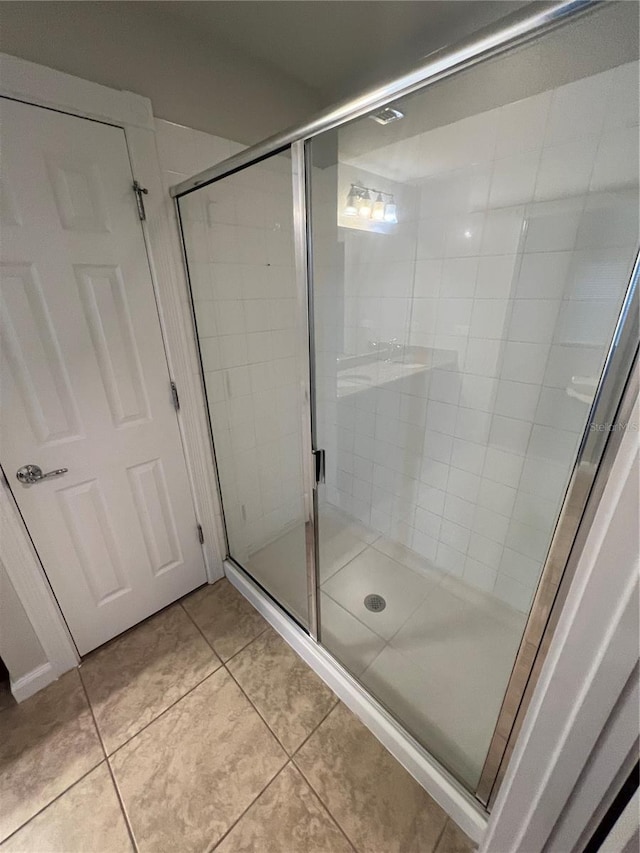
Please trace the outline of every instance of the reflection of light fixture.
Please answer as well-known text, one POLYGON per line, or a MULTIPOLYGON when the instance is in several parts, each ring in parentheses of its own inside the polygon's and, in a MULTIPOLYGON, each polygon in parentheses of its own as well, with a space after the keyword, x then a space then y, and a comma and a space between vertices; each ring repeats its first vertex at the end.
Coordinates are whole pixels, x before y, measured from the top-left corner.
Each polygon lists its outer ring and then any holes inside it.
POLYGON ((355 216, 358 212, 357 207, 358 195, 355 188, 352 183, 347 199, 346 205, 344 209, 344 215, 349 216, 355 216))
POLYGON ((472 236, 472 232, 468 229, 464 231, 464 237, 468 239, 470 239, 472 236))
POLYGON ((362 218, 370 218, 372 212, 371 197, 368 189, 365 189, 363 194, 361 196, 360 204, 358 208, 358 215, 362 218))
POLYGON ((385 205, 384 212, 384 221, 395 225, 398 221, 397 216, 397 212, 396 205, 392 194, 390 202, 385 205))
POLYGON ((372 119, 380 124, 385 125, 404 118, 404 113, 397 109, 389 107, 387 107, 370 116, 372 119))
POLYGON ((359 218, 372 220, 380 223, 397 224, 397 210, 394 197, 391 193, 357 184, 351 184, 342 215, 349 217, 358 216, 359 218), (372 194, 375 194, 375 202, 372 201, 372 194))
POLYGON ((385 204, 382 197, 380 191, 377 195, 376 200, 373 206, 371 217, 373 220, 380 221, 384 220, 385 208, 385 204))

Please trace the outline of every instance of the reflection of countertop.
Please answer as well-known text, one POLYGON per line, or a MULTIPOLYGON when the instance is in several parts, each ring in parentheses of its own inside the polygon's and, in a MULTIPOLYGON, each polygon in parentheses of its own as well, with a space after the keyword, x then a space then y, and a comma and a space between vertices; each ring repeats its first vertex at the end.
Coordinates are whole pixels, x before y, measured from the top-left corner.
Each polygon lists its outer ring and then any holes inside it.
POLYGON ((437 367, 456 365, 457 352, 448 350, 417 347, 409 347, 389 361, 380 355, 371 356, 370 354, 338 357, 337 384, 337 393, 338 399, 374 387, 378 387, 402 379, 430 371, 437 367))

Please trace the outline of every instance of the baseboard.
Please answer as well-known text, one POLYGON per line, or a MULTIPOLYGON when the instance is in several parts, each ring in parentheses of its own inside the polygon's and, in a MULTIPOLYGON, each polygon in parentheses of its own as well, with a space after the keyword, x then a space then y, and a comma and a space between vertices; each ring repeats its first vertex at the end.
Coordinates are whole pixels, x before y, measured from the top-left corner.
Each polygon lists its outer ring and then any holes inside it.
POLYGON ((304 631, 252 581, 246 572, 227 560, 224 565, 227 578, 350 709, 455 822, 478 844, 486 831, 488 816, 479 803, 405 731, 377 701, 321 646, 304 631))
POLYGON ((57 679, 57 675, 51 663, 47 662, 27 673, 15 681, 11 680, 11 691, 14 698, 19 703, 27 699, 57 679))

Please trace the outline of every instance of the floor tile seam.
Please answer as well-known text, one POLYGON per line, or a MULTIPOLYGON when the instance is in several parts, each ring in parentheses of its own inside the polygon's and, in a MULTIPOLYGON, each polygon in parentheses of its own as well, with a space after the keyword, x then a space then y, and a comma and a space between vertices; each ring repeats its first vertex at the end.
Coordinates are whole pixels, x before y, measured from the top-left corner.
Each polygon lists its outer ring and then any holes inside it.
POLYGON ((321 586, 331 580, 335 579, 337 575, 345 569, 355 560, 363 555, 366 551, 372 547, 372 544, 365 543, 363 548, 356 554, 348 560, 328 578, 321 582, 321 586))
POLYGON ((113 784, 118 802, 132 845, 134 852, 138 853, 138 848, 128 814, 109 760, 105 745, 98 725, 94 710, 89 698, 88 691, 83 679, 79 668, 78 668, 80 680, 85 697, 104 753, 108 771, 113 784))
POLYGON ((109 753, 105 750, 106 758, 110 760, 124 747, 128 745, 133 740, 144 732, 152 725, 181 702, 195 690, 211 677, 224 668, 224 664, 220 663, 216 668, 201 679, 173 702, 161 711, 152 719, 137 731, 120 744, 109 753))
MULTIPOLYGON (((387 644, 389 644, 396 635, 407 623, 411 619, 426 600, 429 593, 428 588, 404 621, 398 628, 391 637, 388 638, 380 634, 368 625, 364 623, 354 614, 332 596, 327 590, 322 587, 326 580, 321 586, 321 591, 362 625, 367 628, 387 644)), ((438 587, 444 579, 437 581, 431 581, 419 573, 411 569, 403 563, 401 563, 383 552, 379 551, 377 552, 386 557, 411 572, 417 577, 429 584, 429 587, 438 587)), ((355 556, 360 556, 365 552, 363 551, 355 556)), ((345 568, 349 563, 342 567, 345 568)), ((333 579, 335 575, 330 576, 333 579)), ((374 547, 369 545, 368 548, 374 547)))
POLYGON ((305 781, 318 798, 318 799, 336 824, 353 849, 355 853, 361 853, 359 849, 349 836, 336 815, 333 812, 320 793, 315 787, 294 756, 292 759, 293 764, 300 773, 305 781))
POLYGON ((442 828, 434 845, 432 853, 437 853, 440 843, 444 835, 447 826, 450 820, 449 816, 447 815, 442 828))
POLYGON ((304 746, 340 703, 339 697, 334 693, 335 700, 331 706, 322 717, 320 720, 309 733, 291 755, 292 760, 299 751, 304 746))
POLYGON ((292 755, 282 742, 278 736, 274 731, 264 715, 250 697, 244 688, 240 683, 231 670, 228 669, 225 664, 225 669, 234 682, 240 690, 251 706, 266 726, 270 734, 272 735, 287 757, 288 762, 291 760, 292 755))
MULTIPOLYGON (((266 620, 264 628, 254 637, 248 641, 239 649, 235 652, 229 658, 225 659, 217 652, 212 642, 207 638, 202 629, 195 619, 184 606, 183 609, 192 623, 219 660, 222 666, 223 666, 243 651, 270 627, 266 620)), ((255 610, 253 605, 250 606, 255 610)))
MULTIPOLYGON (((369 548, 373 546, 369 543, 364 542, 362 549, 361 549, 344 563, 339 565, 332 573, 321 581, 321 585, 327 582, 331 579, 335 577, 338 573, 363 553, 369 548)), ((319 567, 319 574, 321 574, 321 567, 319 567)), ((323 561, 320 559, 320 563, 323 561)))
POLYGON ((346 833, 336 818, 314 788, 303 772, 292 759, 290 763, 300 775, 305 783, 316 797, 321 807, 326 813, 350 846, 354 853, 357 853, 355 846, 346 833))
MULTIPOLYGON (((387 645, 390 645, 399 633, 409 622, 411 620, 426 601, 428 596, 428 591, 422 596, 416 605, 411 610, 411 611, 407 617, 392 635, 391 637, 385 638, 387 645)), ((435 583, 431 586, 435 587, 439 586, 439 583, 435 583)))
POLYGON ((107 758, 106 761, 109 773, 115 790, 119 805, 123 815, 134 853, 138 853, 139 849, 135 836, 132 823, 127 810, 119 785, 109 758, 107 758))
POLYGON ((212 853, 224 840, 231 832, 234 828, 244 817, 247 813, 267 789, 292 762, 290 758, 288 757, 286 762, 264 786, 238 817, 229 827, 220 838, 213 846, 206 848, 207 853, 212 853))
MULTIPOLYGON (((412 572, 419 577, 435 586, 440 585, 444 579, 449 573, 444 570, 438 568, 434 564, 432 568, 428 568, 424 571, 412 568, 397 558, 391 556, 377 547, 374 542, 370 546, 379 553, 398 563, 408 570, 412 572), (426 572, 430 572, 439 576, 437 580, 428 576, 426 572)), ((413 552, 421 559, 431 563, 429 559, 421 555, 417 552, 413 552)), ((385 541, 392 543, 395 541, 391 539, 385 541)), ((375 542, 379 542, 382 537, 379 537, 375 542)), ((410 550, 408 546, 402 546, 410 550)))
POLYGON ((266 632, 272 627, 269 623, 265 621, 265 625, 263 629, 254 637, 246 643, 229 657, 222 662, 225 667, 229 662, 233 660, 245 651, 266 632))
MULTIPOLYGON (((376 552, 402 567, 404 569, 412 574, 417 578, 424 582, 428 582, 432 585, 436 586, 441 582, 442 578, 436 581, 427 577, 426 574, 419 570, 414 569, 399 559, 391 556, 387 553, 375 547, 375 543, 370 544, 367 548, 373 548, 376 552)), ((422 556, 415 552, 418 557, 422 556)), ((391 542, 394 540, 387 540, 391 542)), ((382 537, 379 537, 377 541, 382 537)))
MULTIPOLYGON (((321 588, 321 591, 330 598, 332 602, 343 610, 357 622, 381 640, 386 644, 388 642, 387 638, 380 634, 364 622, 350 610, 337 600, 327 591, 321 588)), ((321 645, 329 651, 327 647, 321 641, 321 645)))
POLYGON ((90 774, 103 764, 108 762, 106 755, 97 763, 72 782, 54 797, 51 799, 6 836, 0 838, 0 847, 7 841, 31 823, 31 822, 65 794, 69 792, 73 787, 83 780, 90 774))

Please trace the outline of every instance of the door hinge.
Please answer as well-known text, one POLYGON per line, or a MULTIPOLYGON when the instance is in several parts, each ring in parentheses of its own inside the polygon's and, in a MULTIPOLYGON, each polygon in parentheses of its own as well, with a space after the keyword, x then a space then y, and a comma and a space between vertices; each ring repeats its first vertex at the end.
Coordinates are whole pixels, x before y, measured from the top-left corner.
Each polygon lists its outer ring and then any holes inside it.
POLYGON ((315 465, 315 481, 316 485, 325 482, 325 452, 322 448, 317 450, 312 451, 315 465))
POLYGON ((146 220, 146 212, 143 197, 143 195, 148 194, 148 189, 141 186, 137 180, 134 180, 133 185, 133 190, 135 194, 137 207, 139 218, 142 222, 146 220))
POLYGON ((178 412, 180 409, 180 404, 178 392, 176 384, 173 380, 170 383, 171 391, 174 407, 178 412))
POLYGON ((197 525, 198 537, 200 544, 204 544, 204 535, 202 527, 200 524, 197 525))

